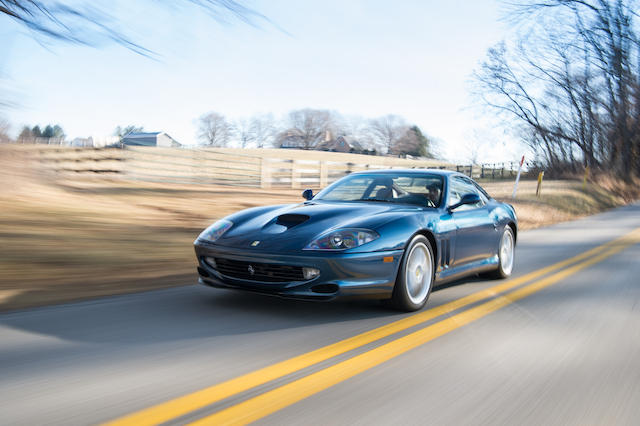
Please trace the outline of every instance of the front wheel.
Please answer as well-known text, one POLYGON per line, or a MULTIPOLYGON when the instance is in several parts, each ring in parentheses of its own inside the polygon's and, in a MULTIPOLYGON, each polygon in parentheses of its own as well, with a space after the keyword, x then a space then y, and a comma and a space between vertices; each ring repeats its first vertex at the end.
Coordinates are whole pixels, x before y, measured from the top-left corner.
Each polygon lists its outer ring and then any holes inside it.
POLYGON ((434 270, 433 251, 430 242, 423 235, 418 235, 412 239, 406 251, 400 266, 400 269, 393 293, 392 302, 396 308, 407 311, 412 311, 419 310, 425 305, 431 291, 434 277, 434 270))
POLYGON ((510 226, 505 226, 500 242, 498 250, 498 265, 497 269, 488 274, 488 278, 506 278, 511 275, 514 263, 515 253, 515 240, 513 231, 510 226))

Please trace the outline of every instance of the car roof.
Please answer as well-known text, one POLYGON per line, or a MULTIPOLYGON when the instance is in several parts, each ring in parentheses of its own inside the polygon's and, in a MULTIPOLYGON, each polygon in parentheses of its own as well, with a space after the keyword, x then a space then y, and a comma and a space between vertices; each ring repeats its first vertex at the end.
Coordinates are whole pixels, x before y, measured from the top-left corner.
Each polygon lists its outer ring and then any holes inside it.
POLYGON ((422 174, 426 173, 444 176, 455 175, 461 174, 459 172, 451 170, 441 169, 419 168, 413 169, 388 169, 372 170, 356 172, 351 174, 395 174, 399 173, 406 174, 422 174))

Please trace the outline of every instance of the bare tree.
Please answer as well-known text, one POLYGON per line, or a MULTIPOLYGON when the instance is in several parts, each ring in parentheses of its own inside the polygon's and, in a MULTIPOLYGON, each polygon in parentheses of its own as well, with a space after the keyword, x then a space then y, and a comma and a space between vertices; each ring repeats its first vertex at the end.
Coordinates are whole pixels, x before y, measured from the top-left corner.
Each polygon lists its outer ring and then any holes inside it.
POLYGON ((394 148, 398 142, 406 133, 410 127, 403 117, 395 115, 388 115, 372 120, 371 119, 369 129, 371 134, 376 144, 383 149, 386 154, 394 154, 394 148))
POLYGON ((36 136, 34 134, 32 130, 32 129, 27 126, 23 126, 23 127, 19 135, 18 134, 17 142, 22 144, 29 143, 33 143, 34 140, 36 136))
POLYGON ((479 86, 478 94, 486 105, 510 119, 505 122, 510 123, 512 117, 517 117, 516 128, 522 132, 523 139, 535 146, 542 144, 545 148, 546 159, 552 166, 556 166, 557 162, 553 147, 553 139, 547 133, 541 116, 545 110, 539 104, 527 88, 527 83, 519 70, 512 65, 507 55, 507 50, 504 42, 488 50, 487 58, 482 64, 481 69, 475 72, 475 78, 479 86))
POLYGON ((465 147, 468 153, 467 160, 472 164, 478 164, 479 158, 484 145, 484 142, 477 139, 474 139, 467 142, 465 147))
POLYGON ((286 128, 278 136, 279 145, 286 143, 304 149, 311 149, 317 146, 320 142, 324 140, 328 132, 332 131, 332 117, 330 112, 326 110, 319 110, 306 108, 289 112, 286 122, 286 128))
POLYGON ((337 113, 333 113, 333 131, 335 136, 347 136, 358 142, 361 147, 368 150, 376 150, 376 145, 372 133, 370 130, 370 120, 360 116, 354 115, 342 115, 337 113))
POLYGON ((250 120, 250 130, 258 148, 262 148, 266 146, 271 146, 277 131, 275 120, 272 114, 264 114, 253 116, 250 120))
POLYGON ((406 130, 397 140, 393 146, 392 150, 395 154, 404 156, 409 155, 416 157, 425 157, 432 158, 434 157, 430 150, 431 141, 428 137, 424 135, 419 127, 414 125, 406 129, 406 130))
POLYGON ((251 121, 246 118, 241 118, 234 121, 232 125, 233 133, 235 137, 238 141, 241 148, 245 148, 254 141, 255 137, 251 127, 251 121))
MULTIPOLYGON (((152 51, 138 44, 119 27, 118 21, 112 14, 114 10, 89 1, 70 2, 58 1, 53 2, 33 0, 1 0, 0 5, 0 16, 4 15, 24 25, 38 35, 51 39, 78 44, 94 46, 107 42, 115 42, 139 54, 147 56, 154 55, 152 51)), ((178 3, 194 5, 217 20, 225 22, 229 16, 253 25, 256 20, 268 21, 264 16, 235 0, 183 0, 179 2, 149 2, 150 7, 156 6, 163 3, 167 6, 174 6, 178 3)))
POLYGON ((211 112, 201 116, 198 120, 198 139, 205 145, 216 147, 225 147, 231 139, 233 132, 232 126, 228 123, 223 115, 215 112, 211 112))
POLYGON ((123 127, 119 126, 116 127, 113 133, 114 136, 116 136, 120 137, 120 139, 130 133, 135 132, 143 132, 144 130, 143 126, 129 125, 123 127))
POLYGON ((10 129, 10 125, 8 121, 4 118, 0 116, 0 143, 10 143, 11 141, 9 134, 10 129))
POLYGON ((520 22, 526 21, 529 25, 526 38, 514 46, 507 47, 504 43, 489 50, 487 58, 475 75, 479 94, 484 104, 506 116, 517 119, 517 126, 522 136, 535 151, 544 153, 545 161, 552 169, 572 170, 580 161, 584 166, 599 167, 612 171, 628 181, 633 174, 640 175, 639 129, 640 121, 640 43, 637 26, 637 2, 633 0, 540 0, 517 4, 513 16, 520 22))
POLYGON ((390 115, 374 120, 353 116, 345 116, 333 111, 306 108, 289 112, 281 124, 277 122, 272 114, 255 115, 246 119, 237 119, 230 125, 222 114, 211 112, 198 118, 198 137, 201 143, 212 146, 226 146, 232 139, 238 141, 241 147, 255 146, 261 148, 269 146, 308 149, 316 149, 322 147, 322 143, 342 136, 350 138, 349 143, 354 143, 358 152, 363 148, 375 152, 380 145, 391 154, 402 155, 409 155, 434 158, 433 151, 436 141, 422 133, 421 129, 414 125, 409 125, 405 119, 396 115, 390 115))

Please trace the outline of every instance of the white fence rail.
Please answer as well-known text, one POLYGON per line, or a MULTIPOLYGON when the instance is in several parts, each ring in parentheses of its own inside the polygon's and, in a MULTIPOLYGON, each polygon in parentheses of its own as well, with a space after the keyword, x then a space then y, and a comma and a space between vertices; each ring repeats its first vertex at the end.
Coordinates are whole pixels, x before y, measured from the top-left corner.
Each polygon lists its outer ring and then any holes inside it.
MULTIPOLYGON (((59 177, 76 177, 82 175, 100 176, 104 178, 180 184, 210 184, 248 186, 266 188, 322 188, 351 172, 392 168, 444 168, 459 171, 475 178, 505 178, 512 175, 513 165, 507 168, 510 163, 476 166, 458 166, 432 160, 414 160, 386 157, 364 156, 350 156, 354 161, 345 162, 336 160, 339 156, 316 151, 297 152, 298 159, 273 157, 280 152, 271 152, 270 156, 258 155, 254 152, 246 154, 237 150, 140 147, 114 148, 82 148, 47 146, 31 147, 44 168, 59 177)), ((283 157, 294 155, 289 151, 282 151, 283 157)))
POLYGON ((398 159, 370 156, 359 156, 368 162, 344 162, 322 159, 323 152, 310 151, 301 158, 278 158, 212 149, 190 149, 143 147, 128 147, 124 149, 109 149, 52 147, 48 146, 35 149, 38 159, 45 169, 61 177, 88 175, 119 179, 188 184, 216 184, 260 187, 265 188, 322 188, 350 172, 395 167, 411 168, 422 167, 442 167, 442 162, 398 159))

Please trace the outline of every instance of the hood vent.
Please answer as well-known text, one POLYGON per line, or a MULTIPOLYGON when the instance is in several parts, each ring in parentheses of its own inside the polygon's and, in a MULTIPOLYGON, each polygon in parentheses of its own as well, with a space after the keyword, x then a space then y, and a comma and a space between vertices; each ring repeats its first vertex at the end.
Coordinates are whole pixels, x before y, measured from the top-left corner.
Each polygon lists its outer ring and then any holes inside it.
POLYGON ((284 226, 288 229, 300 224, 308 220, 310 216, 299 214, 284 214, 279 216, 278 216, 275 223, 284 226))

